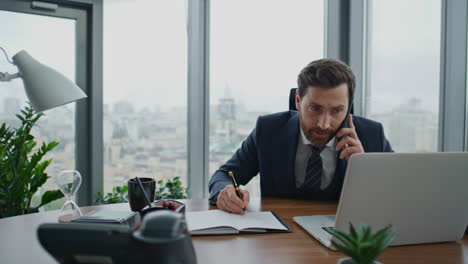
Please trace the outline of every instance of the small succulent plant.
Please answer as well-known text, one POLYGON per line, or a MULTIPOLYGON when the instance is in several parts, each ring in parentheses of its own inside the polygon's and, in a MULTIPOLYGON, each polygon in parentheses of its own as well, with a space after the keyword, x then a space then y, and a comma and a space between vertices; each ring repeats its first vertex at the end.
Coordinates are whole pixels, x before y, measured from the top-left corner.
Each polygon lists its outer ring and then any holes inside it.
POLYGON ((324 229, 339 241, 332 240, 332 245, 339 250, 351 258, 352 261, 347 263, 362 264, 372 264, 375 260, 392 242, 395 236, 392 227, 388 226, 380 230, 373 234, 370 226, 360 224, 357 230, 350 222, 350 230, 348 234, 337 229, 331 228, 324 229))

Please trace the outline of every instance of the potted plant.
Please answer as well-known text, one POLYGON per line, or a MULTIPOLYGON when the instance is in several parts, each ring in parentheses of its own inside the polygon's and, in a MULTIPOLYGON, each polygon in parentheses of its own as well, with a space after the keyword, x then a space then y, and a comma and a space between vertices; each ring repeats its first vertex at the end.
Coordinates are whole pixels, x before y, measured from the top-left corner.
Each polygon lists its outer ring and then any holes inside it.
POLYGON ((123 186, 119 186, 113 187, 111 192, 104 195, 104 191, 102 190, 97 193, 97 197, 95 201, 95 204, 106 204, 123 203, 128 202, 128 187, 129 186, 125 185, 123 186))
POLYGON ((392 242, 394 239, 394 233, 391 226, 388 226, 378 231, 374 235, 372 232, 371 227, 360 224, 357 231, 350 222, 350 230, 348 234, 337 229, 331 228, 324 229, 329 233, 336 238, 337 242, 332 239, 332 245, 339 250, 348 256, 348 258, 343 258, 339 260, 338 264, 376 264, 381 263, 375 260, 392 242))
POLYGON ((183 187, 179 177, 174 177, 172 180, 168 178, 166 182, 162 181, 164 180, 159 180, 157 183, 155 198, 156 200, 165 199, 184 199, 188 198, 188 189, 183 187))
MULTIPOLYGON (((155 200, 168 199, 184 199, 188 198, 188 189, 182 186, 182 182, 180 181, 180 177, 175 177, 171 179, 167 179, 165 183, 162 179, 157 182, 155 193, 155 200)), ((123 203, 128 202, 128 185, 119 186, 113 187, 111 192, 105 194, 103 190, 102 190, 97 193, 97 197, 95 201, 96 204, 102 204, 123 203)))
POLYGON ((21 125, 17 128, 12 128, 3 123, 0 128, 0 218, 36 212, 38 212, 38 208, 50 202, 63 197, 63 195, 59 190, 47 191, 41 197, 39 205, 34 207, 31 204, 33 196, 49 177, 45 171, 52 161, 52 159, 41 161, 48 151, 49 152, 60 143, 54 141, 47 144, 44 142, 41 146, 36 148, 37 143, 31 134, 31 130, 35 124, 43 114, 35 112, 30 106, 26 106, 24 110, 21 110, 21 114, 16 114, 17 118, 21 121, 21 125))

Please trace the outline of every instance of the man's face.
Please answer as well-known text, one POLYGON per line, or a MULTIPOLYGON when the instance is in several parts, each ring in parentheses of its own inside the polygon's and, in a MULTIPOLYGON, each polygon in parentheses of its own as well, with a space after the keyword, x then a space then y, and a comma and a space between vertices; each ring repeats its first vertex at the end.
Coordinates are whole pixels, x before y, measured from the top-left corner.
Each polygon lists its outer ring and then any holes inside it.
POLYGON ((341 124, 346 117, 348 106, 348 87, 346 83, 343 83, 333 88, 308 87, 304 96, 300 98, 298 93, 296 93, 296 107, 298 110, 300 121, 300 125, 307 139, 315 145, 319 147, 326 145, 336 134, 341 124))

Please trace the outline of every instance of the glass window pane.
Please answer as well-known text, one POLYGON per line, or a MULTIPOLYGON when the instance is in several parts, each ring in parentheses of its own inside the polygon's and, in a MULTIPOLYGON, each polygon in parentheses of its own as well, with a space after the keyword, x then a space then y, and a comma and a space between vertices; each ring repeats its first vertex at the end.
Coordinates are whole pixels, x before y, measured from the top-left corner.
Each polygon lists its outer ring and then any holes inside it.
MULTIPOLYGON (((25 50, 33 57, 39 61, 61 72, 71 80, 75 80, 75 20, 3 11, 0 11, 0 24, 16 25, 2 27, 1 39, 0 45, 7 51, 10 59, 19 51, 25 50)), ((54 159, 46 171, 50 177, 55 177, 62 169, 75 169, 75 102, 46 111, 31 133, 35 136, 38 143, 56 141, 60 143, 57 147, 46 155, 43 159, 54 159)), ((20 126, 20 121, 15 116, 26 104, 27 99, 22 80, 16 78, 10 82, 1 84, 0 103, 0 123, 6 122, 15 127, 20 126)), ((2 72, 16 73, 18 69, 13 65, 8 63, 4 56, 3 52, 0 52, 0 68, 2 72)), ((47 190, 58 189, 50 178, 35 197, 34 202, 39 202, 40 195, 47 190)), ((57 201, 46 206, 46 209, 59 209, 63 202, 57 201)))
POLYGON ((184 0, 170 1, 141 0, 137 1, 104 1, 104 67, 104 189, 109 192, 113 187, 125 184, 130 177, 149 177, 157 179, 180 177, 186 187, 187 159, 187 36, 186 25, 186 4, 184 0))
POLYGON ((439 105, 440 45, 441 39, 441 0, 381 0, 369 2, 367 62, 367 74, 365 98, 365 115, 383 123, 390 142, 395 151, 402 152, 417 152, 438 151, 439 105))
MULTIPOLYGON (((210 144, 209 178, 217 168, 229 159, 242 142, 253 129, 258 116, 270 113, 288 110, 290 89, 297 86, 297 76, 302 68, 308 63, 324 56, 324 2, 307 0, 281 1, 258 0, 258 1, 239 0, 235 1, 211 1, 210 38, 210 144)), ((253 197, 260 196, 259 187, 259 177, 255 177, 247 186, 253 197)))

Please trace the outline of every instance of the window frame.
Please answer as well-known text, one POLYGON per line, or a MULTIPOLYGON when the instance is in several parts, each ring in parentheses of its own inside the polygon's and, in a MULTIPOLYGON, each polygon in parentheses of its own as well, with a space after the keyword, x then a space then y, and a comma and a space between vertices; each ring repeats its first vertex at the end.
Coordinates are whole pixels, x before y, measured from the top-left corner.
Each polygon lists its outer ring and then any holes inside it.
POLYGON ((76 20, 76 84, 87 94, 88 98, 76 102, 75 131, 75 168, 82 174, 82 183, 77 196, 78 205, 90 205, 94 200, 94 195, 102 188, 103 180, 102 126, 102 4, 102 0, 77 0, 73 1, 61 0, 52 1, 59 6, 55 10, 33 9, 31 1, 11 0, 1 0, 0 5, 0 10, 28 14, 71 19, 76 20))
POLYGON ((439 125, 439 151, 448 152, 455 152, 467 150, 467 133, 464 133, 467 128, 467 51, 468 17, 467 19, 468 7, 468 1, 458 1, 442 0, 441 51, 440 94, 440 106, 439 125))
POLYGON ((205 175, 208 175, 209 165, 209 28, 210 0, 190 0, 188 3, 188 76, 187 80, 188 98, 187 116, 188 126, 187 132, 188 152, 187 180, 190 191, 190 198, 203 198, 207 196, 208 192, 207 184, 205 175))
MULTIPOLYGON (((468 151, 468 146, 468 108, 467 103, 468 99, 467 82, 467 28, 468 20, 467 15, 468 11, 467 0, 459 1, 441 0, 441 48, 440 52, 441 60, 440 64, 439 113, 438 151, 442 152, 455 151, 468 151)), ((368 35, 370 25, 367 22, 369 0, 352 0, 350 8, 350 42, 349 51, 350 57, 349 64, 355 73, 357 82, 354 109, 356 114, 363 115, 366 106, 365 97, 367 73, 367 60, 366 55, 368 35)))

